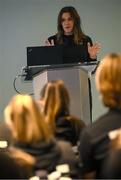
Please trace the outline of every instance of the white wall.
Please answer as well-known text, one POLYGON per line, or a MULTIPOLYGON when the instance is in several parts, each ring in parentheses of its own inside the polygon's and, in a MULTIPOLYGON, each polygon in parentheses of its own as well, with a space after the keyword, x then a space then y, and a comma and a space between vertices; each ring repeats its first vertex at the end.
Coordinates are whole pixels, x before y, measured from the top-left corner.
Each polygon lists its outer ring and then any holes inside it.
MULTIPOLYGON (((121 45, 121 1, 119 0, 67 0, 32 0, 0 0, 0 63, 0 114, 1 120, 3 110, 6 104, 9 100, 16 92, 14 91, 13 84, 14 77, 19 73, 22 67, 26 65, 26 47, 29 46, 39 45, 43 45, 46 38, 56 32, 56 26, 57 16, 59 11, 63 6, 70 5, 74 6, 78 11, 82 19, 83 28, 86 34, 92 37, 93 40, 101 43, 102 49, 99 55, 99 59, 108 52, 115 51, 117 52, 120 51, 121 45)), ((32 87, 31 83, 22 83, 20 79, 16 83, 18 89, 23 92, 32 92, 32 87)), ((103 112, 103 109, 97 101, 97 92, 94 91, 94 94, 93 94, 96 105, 93 113, 94 119, 101 113, 103 112)))

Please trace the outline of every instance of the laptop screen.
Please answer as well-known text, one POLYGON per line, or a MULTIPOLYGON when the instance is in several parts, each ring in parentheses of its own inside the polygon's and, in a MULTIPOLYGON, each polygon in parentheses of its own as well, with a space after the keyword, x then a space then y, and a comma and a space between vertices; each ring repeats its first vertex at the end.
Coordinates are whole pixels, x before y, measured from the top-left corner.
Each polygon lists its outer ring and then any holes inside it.
POLYGON ((55 65, 72 63, 85 62, 87 61, 87 53, 85 51, 84 47, 80 45, 76 45, 71 47, 67 47, 59 45, 60 46, 43 46, 27 47, 27 66, 45 66, 45 67, 49 65, 55 65))
POLYGON ((62 49, 62 47, 60 46, 37 46, 33 47, 27 47, 27 66, 39 66, 37 65, 42 66, 50 65, 59 64, 63 64, 62 49))

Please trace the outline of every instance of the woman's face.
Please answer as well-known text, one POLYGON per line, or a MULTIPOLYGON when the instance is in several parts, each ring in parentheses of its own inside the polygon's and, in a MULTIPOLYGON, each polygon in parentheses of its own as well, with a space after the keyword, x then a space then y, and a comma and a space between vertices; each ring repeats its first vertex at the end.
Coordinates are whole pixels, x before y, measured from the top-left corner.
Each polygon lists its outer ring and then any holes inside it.
POLYGON ((70 35, 73 34, 74 21, 70 14, 71 13, 65 12, 67 13, 63 13, 62 16, 61 24, 64 31, 65 36, 66 35, 70 35))

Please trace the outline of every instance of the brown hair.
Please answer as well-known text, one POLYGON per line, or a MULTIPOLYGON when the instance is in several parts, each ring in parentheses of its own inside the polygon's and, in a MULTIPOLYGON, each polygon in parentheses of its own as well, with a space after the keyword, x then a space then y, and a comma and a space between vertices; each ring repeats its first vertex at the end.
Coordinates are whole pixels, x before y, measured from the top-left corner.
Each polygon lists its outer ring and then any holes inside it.
POLYGON ((107 55, 106 55, 101 62, 98 68, 97 67, 96 78, 96 84, 97 88, 101 94, 102 100, 105 106, 112 108, 120 108, 121 110, 121 56, 120 54, 112 53, 107 55))
POLYGON ((49 124, 54 131, 55 129, 55 120, 61 113, 65 113, 65 115, 68 115, 69 113, 70 99, 68 91, 66 87, 65 86, 64 82, 61 80, 55 80, 57 81, 52 81, 47 84, 46 86, 44 100, 45 100, 44 113, 46 117, 46 119, 49 124))
POLYGON ((17 140, 27 143, 35 143, 41 140, 45 141, 49 141, 51 139, 52 135, 48 127, 44 122, 44 120, 43 116, 40 112, 39 108, 35 101, 31 96, 27 95, 22 95, 18 94, 20 95, 15 95, 11 100, 7 107, 5 109, 5 119, 7 123, 12 131, 13 137, 17 140))
POLYGON ((57 28, 58 28, 57 36, 57 40, 59 44, 62 44, 63 43, 62 36, 64 33, 62 26, 62 17, 63 13, 69 13, 70 15, 73 19, 74 23, 74 27, 73 31, 74 39, 75 44, 79 44, 82 40, 83 37, 85 37, 84 33, 82 32, 81 25, 81 20, 79 15, 75 8, 71 6, 66 6, 68 7, 63 7, 60 11, 58 17, 58 24, 57 28))

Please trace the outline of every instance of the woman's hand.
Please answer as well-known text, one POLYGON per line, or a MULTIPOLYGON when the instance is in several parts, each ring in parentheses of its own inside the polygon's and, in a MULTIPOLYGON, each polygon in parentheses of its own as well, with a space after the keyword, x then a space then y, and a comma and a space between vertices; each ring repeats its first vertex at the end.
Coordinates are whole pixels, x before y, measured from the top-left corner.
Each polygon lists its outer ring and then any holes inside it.
POLYGON ((52 39, 50 43, 48 39, 45 41, 45 46, 54 46, 54 40, 52 39))
POLYGON ((88 45, 88 52, 90 56, 91 59, 96 59, 97 55, 97 52, 98 54, 101 47, 100 44, 96 43, 94 43, 91 47, 91 45, 88 41, 87 47, 88 45))

